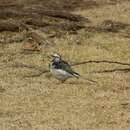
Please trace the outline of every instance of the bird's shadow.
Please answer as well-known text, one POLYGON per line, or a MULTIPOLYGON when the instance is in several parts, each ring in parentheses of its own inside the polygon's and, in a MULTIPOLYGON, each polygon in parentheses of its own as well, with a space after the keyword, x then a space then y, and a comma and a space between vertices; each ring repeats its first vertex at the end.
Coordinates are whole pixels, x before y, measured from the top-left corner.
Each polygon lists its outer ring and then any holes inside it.
POLYGON ((77 82, 71 81, 67 81, 69 82, 65 82, 65 84, 76 85, 82 85, 80 84, 85 85, 92 85, 94 83, 87 82, 75 81, 77 82))
POLYGON ((54 82, 56 83, 52 82, 55 84, 60 85, 93 85, 95 83, 86 82, 78 81, 74 82, 76 81, 67 81, 63 83, 59 82, 54 82))

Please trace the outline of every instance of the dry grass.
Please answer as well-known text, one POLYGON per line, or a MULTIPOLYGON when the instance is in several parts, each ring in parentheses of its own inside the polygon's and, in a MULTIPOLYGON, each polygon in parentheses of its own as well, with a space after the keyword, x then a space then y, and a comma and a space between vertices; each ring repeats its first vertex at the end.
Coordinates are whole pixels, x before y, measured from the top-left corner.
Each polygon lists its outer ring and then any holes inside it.
MULTIPOLYGON (((21 68, 5 67, 9 64, 20 63, 31 65, 41 66, 44 68, 48 68, 48 62, 47 55, 49 55, 53 52, 58 52, 67 60, 71 61, 96 60, 110 60, 130 63, 130 38, 125 38, 116 33, 95 32, 94 34, 83 29, 78 32, 78 35, 67 34, 63 37, 53 39, 52 47, 47 48, 47 52, 43 52, 28 54, 21 53, 22 43, 14 43, 0 46, 0 84, 0 129, 3 130, 130 130, 130 72, 126 73, 121 72, 107 73, 89 73, 91 72, 101 70, 117 68, 125 68, 130 66, 107 64, 88 64, 74 67, 75 70, 81 74, 97 81, 97 84, 91 84, 85 80, 81 79, 77 80, 73 79, 68 80, 65 84, 59 84, 54 78, 49 78, 45 75, 41 75, 40 77, 26 78, 25 75, 30 75, 38 71, 37 70, 26 68, 21 68)), ((116 5, 107 5, 87 10, 81 10, 74 12, 87 17, 92 20, 94 25, 98 24, 107 19, 111 19, 116 21, 120 21, 126 23, 130 23, 130 2, 126 1, 116 5)))

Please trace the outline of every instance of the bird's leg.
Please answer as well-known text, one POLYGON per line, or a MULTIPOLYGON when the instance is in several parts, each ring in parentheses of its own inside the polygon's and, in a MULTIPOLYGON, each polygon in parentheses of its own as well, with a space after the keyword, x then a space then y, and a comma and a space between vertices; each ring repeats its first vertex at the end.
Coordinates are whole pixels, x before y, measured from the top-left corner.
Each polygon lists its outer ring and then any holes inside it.
POLYGON ((58 84, 57 82, 58 85, 64 83, 66 81, 64 80, 59 80, 58 84))
POLYGON ((65 81, 66 80, 61 80, 61 83, 64 83, 65 81))

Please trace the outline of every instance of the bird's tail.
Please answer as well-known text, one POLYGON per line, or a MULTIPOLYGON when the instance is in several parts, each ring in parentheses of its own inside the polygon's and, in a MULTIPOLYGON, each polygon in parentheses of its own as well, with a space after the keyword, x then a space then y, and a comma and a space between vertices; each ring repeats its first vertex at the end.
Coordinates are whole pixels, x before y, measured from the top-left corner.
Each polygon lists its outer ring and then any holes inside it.
POLYGON ((73 71, 73 76, 76 76, 74 77, 79 78, 80 76, 78 73, 74 72, 73 71))
POLYGON ((80 75, 81 74, 79 74, 75 72, 74 71, 73 76, 75 76, 77 78, 81 78, 85 80, 88 80, 90 82, 96 83, 96 81, 92 80, 80 75))
POLYGON ((87 77, 80 76, 81 78, 88 81, 93 83, 97 83, 98 82, 91 79, 85 78, 87 77))

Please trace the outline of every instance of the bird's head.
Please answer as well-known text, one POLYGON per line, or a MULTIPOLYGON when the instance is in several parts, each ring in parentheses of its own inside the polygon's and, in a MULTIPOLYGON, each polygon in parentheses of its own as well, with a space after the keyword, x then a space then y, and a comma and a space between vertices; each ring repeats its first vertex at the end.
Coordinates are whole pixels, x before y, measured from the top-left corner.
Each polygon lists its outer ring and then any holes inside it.
POLYGON ((53 61, 58 62, 61 60, 61 56, 59 54, 55 53, 50 56, 53 58, 53 61))

